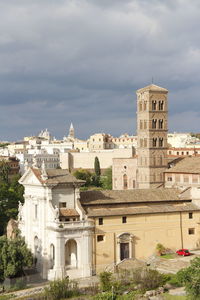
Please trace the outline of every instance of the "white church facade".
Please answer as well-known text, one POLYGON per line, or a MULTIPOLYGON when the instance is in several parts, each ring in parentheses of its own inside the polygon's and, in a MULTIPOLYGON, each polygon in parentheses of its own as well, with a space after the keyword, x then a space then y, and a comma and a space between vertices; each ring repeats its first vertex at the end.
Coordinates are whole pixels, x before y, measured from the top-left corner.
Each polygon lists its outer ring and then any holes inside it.
POLYGON ((19 181, 25 188, 24 198, 25 196, 25 204, 19 206, 19 227, 22 236, 24 236, 28 246, 34 254, 36 267, 40 272, 43 278, 49 279, 62 278, 67 275, 72 278, 81 277, 86 277, 92 275, 92 249, 93 231, 94 227, 92 221, 88 221, 84 212, 79 202, 79 188, 82 182, 70 175, 68 171, 57 169, 45 171, 44 164, 41 169, 33 168, 29 168, 19 181))

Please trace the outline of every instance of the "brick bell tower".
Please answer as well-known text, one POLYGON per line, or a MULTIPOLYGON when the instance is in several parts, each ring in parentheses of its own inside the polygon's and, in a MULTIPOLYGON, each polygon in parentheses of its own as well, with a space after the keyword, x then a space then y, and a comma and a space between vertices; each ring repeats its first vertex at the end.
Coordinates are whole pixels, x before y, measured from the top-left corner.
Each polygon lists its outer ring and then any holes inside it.
POLYGON ((168 99, 167 101, 168 90, 153 84, 152 84, 141 89, 137 90, 137 123, 138 151, 138 157, 137 164, 138 168, 137 173, 137 188, 152 188, 158 185, 163 183, 163 173, 167 166, 167 144, 168 122, 168 99))

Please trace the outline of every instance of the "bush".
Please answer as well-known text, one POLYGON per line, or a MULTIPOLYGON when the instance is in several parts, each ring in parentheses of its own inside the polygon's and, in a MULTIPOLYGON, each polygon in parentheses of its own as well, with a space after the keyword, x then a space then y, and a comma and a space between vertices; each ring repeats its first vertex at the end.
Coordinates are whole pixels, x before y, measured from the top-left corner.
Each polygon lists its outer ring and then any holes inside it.
POLYGON ((133 282, 139 286, 141 290, 150 290, 158 288, 159 286, 163 286, 165 283, 165 276, 157 271, 156 270, 146 269, 148 268, 142 269, 140 268, 133 271, 133 282))
POLYGON ((175 287, 181 287, 182 285, 177 275, 178 274, 167 274, 163 275, 164 277, 165 283, 167 283, 175 287))
POLYGON ((100 286, 101 290, 105 292, 106 291, 110 291, 112 287, 112 273, 110 272, 105 272, 107 271, 100 273, 100 286))
POLYGON ((165 254, 165 252, 166 248, 160 243, 158 243, 156 247, 156 249, 159 255, 165 254))
POLYGON ((111 292, 106 292, 104 293, 100 293, 93 297, 92 299, 95 300, 116 300, 117 298, 117 296, 111 292))
POLYGON ((69 298, 74 296, 78 296, 80 294, 78 290, 77 284, 75 281, 71 281, 67 278, 66 278, 62 280, 60 280, 60 279, 52 281, 49 286, 50 287, 46 287, 45 290, 44 295, 50 300, 61 300, 59 299, 69 298))

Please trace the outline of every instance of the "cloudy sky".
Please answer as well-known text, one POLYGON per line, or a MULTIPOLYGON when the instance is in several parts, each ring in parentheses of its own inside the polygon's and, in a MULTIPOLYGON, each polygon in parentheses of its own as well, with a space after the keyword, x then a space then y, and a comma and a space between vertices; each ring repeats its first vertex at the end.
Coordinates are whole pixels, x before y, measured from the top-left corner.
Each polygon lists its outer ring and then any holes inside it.
POLYGON ((77 137, 84 138, 95 132, 106 132, 117 136, 125 132, 135 133, 136 127, 136 90, 151 83, 153 77, 154 83, 169 89, 169 131, 200 131, 200 0, 37 0, 0 0, 0 140, 15 140, 20 139, 24 136, 37 134, 41 129, 48 128, 54 136, 59 138, 65 135, 71 122, 73 122, 77 137))

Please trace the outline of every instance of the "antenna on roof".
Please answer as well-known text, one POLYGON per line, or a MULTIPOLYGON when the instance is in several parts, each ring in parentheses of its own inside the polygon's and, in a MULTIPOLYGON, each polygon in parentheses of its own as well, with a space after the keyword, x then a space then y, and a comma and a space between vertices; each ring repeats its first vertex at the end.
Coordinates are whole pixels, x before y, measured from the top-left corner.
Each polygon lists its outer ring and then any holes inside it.
POLYGON ((154 79, 152 75, 152 85, 154 83, 154 79))

